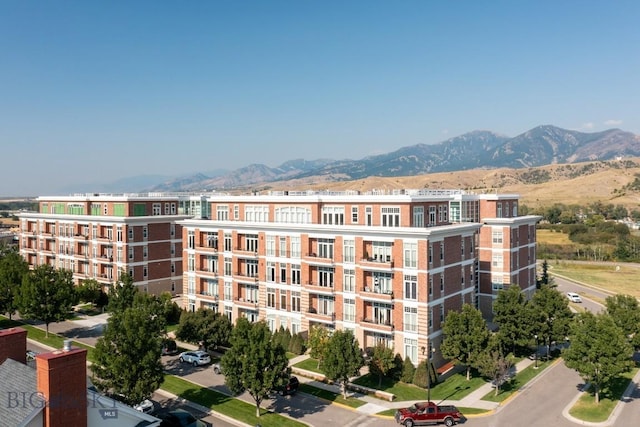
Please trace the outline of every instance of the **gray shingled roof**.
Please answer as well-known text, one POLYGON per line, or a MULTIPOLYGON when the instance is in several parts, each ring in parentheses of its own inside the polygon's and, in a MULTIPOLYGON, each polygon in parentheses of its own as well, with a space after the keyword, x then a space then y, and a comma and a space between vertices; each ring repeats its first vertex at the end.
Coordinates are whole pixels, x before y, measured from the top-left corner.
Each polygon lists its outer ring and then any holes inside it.
POLYGON ((8 359, 0 365, 0 423, 4 425, 19 426, 33 418, 33 416, 42 410, 42 398, 36 394, 36 370, 26 365, 12 359, 8 359))

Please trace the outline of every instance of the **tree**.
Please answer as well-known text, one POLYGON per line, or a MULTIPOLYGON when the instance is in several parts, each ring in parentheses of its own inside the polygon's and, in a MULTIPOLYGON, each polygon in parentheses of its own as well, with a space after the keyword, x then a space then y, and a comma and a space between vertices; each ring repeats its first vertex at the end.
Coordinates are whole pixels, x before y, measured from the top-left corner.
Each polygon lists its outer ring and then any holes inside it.
POLYGON ((163 366, 161 360, 161 350, 165 327, 164 318, 157 314, 162 311, 157 301, 152 298, 141 296, 132 306, 119 310, 113 311, 108 320, 103 336, 98 339, 93 355, 94 360, 91 366, 93 381, 97 388, 103 392, 110 392, 122 396, 126 404, 135 405, 148 398, 162 384, 164 377, 163 366))
POLYGON ((514 362, 512 354, 505 355, 501 345, 499 339, 496 335, 492 335, 485 350, 480 353, 478 360, 477 367, 481 374, 491 379, 495 387, 495 394, 497 397, 501 385, 508 380, 514 362))
POLYGON ((201 308, 194 312, 186 311, 182 312, 176 333, 176 337, 180 340, 197 344, 202 343, 205 348, 228 344, 232 329, 232 325, 227 316, 209 309, 201 308))
POLYGON ((318 360, 318 368, 321 365, 326 346, 330 338, 328 329, 322 326, 313 325, 309 331, 308 345, 310 349, 310 356, 313 358, 318 360))
POLYGON ((409 357, 405 357, 403 364, 402 370, 401 381, 405 382, 406 383, 412 383, 415 373, 415 367, 413 363, 409 357))
POLYGON ((493 306, 494 316, 493 320, 498 326, 498 337, 503 346, 510 349, 514 354, 517 347, 523 347, 528 344, 533 334, 531 327, 531 312, 523 293, 518 286, 510 286, 508 289, 499 291, 497 298, 493 306))
POLYGON ((623 330, 617 326, 611 316, 607 313, 595 315, 589 311, 578 314, 576 321, 572 325, 570 336, 571 344, 563 353, 566 366, 577 371, 585 381, 591 384, 594 388, 595 402, 599 403, 600 391, 610 384, 611 380, 623 373, 629 371, 633 365, 631 358, 634 349, 628 342, 623 330))
POLYGON ((234 394, 239 394, 248 391, 256 403, 256 417, 260 417, 260 404, 266 398, 272 390, 284 386, 287 382, 290 374, 285 349, 274 342, 272 334, 265 322, 250 323, 245 317, 239 318, 231 335, 231 348, 221 357, 221 365, 225 374, 225 383, 234 394))
POLYGON ((350 377, 357 375, 364 364, 364 359, 358 341, 350 330, 343 331, 339 330, 334 332, 328 341, 325 350, 320 367, 328 379, 340 383, 342 392, 345 399, 347 398, 347 386, 350 377))
POLYGON ((369 362, 369 371, 371 375, 377 375, 379 380, 378 384, 379 388, 382 384, 382 379, 390 373, 395 367, 395 356, 392 349, 381 343, 374 348, 373 354, 369 362))
POLYGON ((72 272, 64 269, 55 270, 50 264, 43 264, 36 267, 23 277, 23 281, 17 296, 17 304, 21 317, 29 319, 38 319, 45 323, 47 338, 50 323, 64 321, 72 316, 72 308, 76 300, 72 272))
POLYGON ((440 347, 443 357, 451 359, 457 364, 461 364, 466 365, 467 370, 466 375, 468 381, 471 377, 471 369, 475 364, 479 355, 486 346, 490 333, 480 311, 468 304, 464 304, 461 312, 450 311, 447 316, 443 326, 443 333, 445 337, 440 347))
POLYGON ((413 384, 417 386, 422 388, 426 388, 428 384, 427 378, 430 374, 430 370, 428 366, 428 360, 424 359, 419 363, 414 372, 413 381, 412 379, 413 384))
POLYGON ((297 333, 292 336, 289 346, 288 351, 295 354, 299 355, 304 354, 305 350, 306 350, 305 345, 304 338, 303 338, 301 333, 297 333))
POLYGON ((87 279, 83 283, 76 287, 76 291, 78 298, 80 302, 92 303, 96 303, 100 299, 100 295, 102 291, 102 287, 98 281, 94 279, 87 279))
POLYGON ((536 334, 547 347, 547 359, 549 356, 551 343, 555 341, 564 341, 569 332, 571 320, 573 315, 569 307, 569 301, 557 290, 547 285, 543 285, 534 295, 531 301, 532 307, 533 330, 536 334))
POLYGON ((548 267, 548 261, 544 260, 542 264, 542 272, 540 277, 536 282, 537 289, 539 289, 543 286, 555 287, 556 286, 552 277, 551 278, 548 272, 549 265, 548 267))
POLYGON ((119 280, 112 285, 109 294, 109 302, 107 308, 109 312, 123 311, 127 308, 132 306, 136 295, 138 293, 138 289, 134 284, 133 278, 128 274, 124 272, 120 272, 119 280))
POLYGON ((607 312, 611 317, 616 325, 622 329, 629 342, 636 348, 640 347, 640 306, 637 299, 631 295, 615 294, 617 295, 607 297, 605 301, 607 312))
POLYGON ((29 269, 28 264, 15 248, 4 246, 0 248, 0 313, 8 313, 11 320, 13 314, 17 309, 17 304, 16 297, 24 276, 28 273, 29 269))

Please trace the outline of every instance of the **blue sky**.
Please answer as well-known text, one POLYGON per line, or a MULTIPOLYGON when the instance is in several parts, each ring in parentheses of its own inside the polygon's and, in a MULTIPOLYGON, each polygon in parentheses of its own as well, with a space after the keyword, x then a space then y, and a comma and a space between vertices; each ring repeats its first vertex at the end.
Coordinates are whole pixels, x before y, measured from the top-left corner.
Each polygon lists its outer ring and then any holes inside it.
POLYGON ((79 181, 85 186, 145 174, 182 175, 263 163, 273 168, 290 159, 360 158, 420 143, 434 144, 478 128, 515 136, 543 123, 588 132, 617 127, 640 135, 640 2, 628 0, 612 2, 583 0, 543 1, 288 1, 46 1, 8 0, 0 2, 0 144, 3 158, 0 196, 66 194, 79 181))

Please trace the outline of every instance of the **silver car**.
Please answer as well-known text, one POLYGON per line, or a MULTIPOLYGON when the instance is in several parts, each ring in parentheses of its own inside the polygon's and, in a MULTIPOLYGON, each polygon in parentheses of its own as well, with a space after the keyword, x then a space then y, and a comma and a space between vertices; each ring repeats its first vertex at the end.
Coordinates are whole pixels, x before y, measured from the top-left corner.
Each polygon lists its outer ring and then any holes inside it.
POLYGON ((179 358, 180 362, 184 362, 192 364, 195 366, 199 366, 204 365, 211 363, 211 357, 207 352, 203 351, 187 351, 180 354, 179 358))

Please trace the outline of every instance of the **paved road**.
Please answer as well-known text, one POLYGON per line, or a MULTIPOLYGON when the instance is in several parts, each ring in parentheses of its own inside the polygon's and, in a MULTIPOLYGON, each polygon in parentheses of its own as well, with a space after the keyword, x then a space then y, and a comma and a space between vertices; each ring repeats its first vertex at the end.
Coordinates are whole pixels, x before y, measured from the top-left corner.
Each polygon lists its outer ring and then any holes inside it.
POLYGON ((574 292, 581 295, 583 302, 581 305, 586 309, 594 313, 598 313, 604 311, 604 305, 602 304, 606 298, 612 294, 594 289, 554 275, 554 281, 557 285, 557 288, 561 293, 566 294, 566 292, 574 292))

